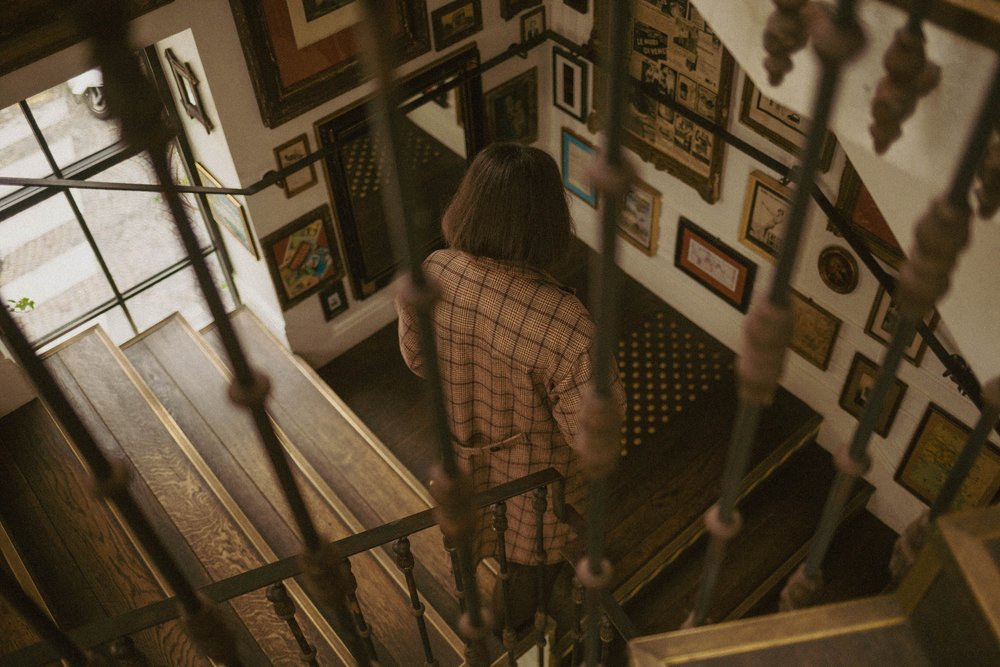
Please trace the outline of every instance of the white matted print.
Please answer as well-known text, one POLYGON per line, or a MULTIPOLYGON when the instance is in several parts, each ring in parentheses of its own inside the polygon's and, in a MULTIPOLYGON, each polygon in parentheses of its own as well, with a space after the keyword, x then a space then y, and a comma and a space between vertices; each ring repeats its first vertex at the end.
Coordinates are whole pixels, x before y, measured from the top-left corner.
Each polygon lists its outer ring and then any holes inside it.
POLYGON ((582 122, 586 122, 588 110, 588 86, 589 68, 587 62, 575 56, 566 50, 554 45, 552 53, 553 80, 553 103, 556 107, 582 122))
POLYGON ((625 196, 618 226, 618 232, 624 239, 650 256, 655 255, 659 231, 661 194, 642 181, 636 181, 625 196))

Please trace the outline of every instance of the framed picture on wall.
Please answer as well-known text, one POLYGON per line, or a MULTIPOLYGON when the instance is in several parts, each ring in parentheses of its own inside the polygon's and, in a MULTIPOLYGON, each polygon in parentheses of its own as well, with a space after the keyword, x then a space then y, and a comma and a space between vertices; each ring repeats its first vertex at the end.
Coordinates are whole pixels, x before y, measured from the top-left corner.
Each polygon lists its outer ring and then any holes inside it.
MULTIPOLYGON (((898 306, 883 287, 879 287, 868 318, 865 328, 867 334, 885 345, 889 345, 898 317, 898 306)), ((915 332, 904 353, 904 358, 919 367, 927 347, 927 343, 920 334, 915 332)), ((939 318, 935 310, 924 318, 924 323, 931 331, 936 326, 939 318)))
POLYGON ((624 200, 617 231, 620 236, 649 256, 655 255, 659 231, 659 224, 661 197, 660 193, 644 182, 636 180, 632 185, 624 200))
POLYGON ((282 308, 286 310, 328 285, 341 279, 344 273, 333 229, 329 205, 322 205, 284 226, 261 241, 282 308))
MULTIPOLYGON (((205 199, 212 216, 219 225, 224 228, 238 240, 256 260, 259 256, 244 206, 233 195, 215 194, 206 194, 205 199)), ((199 179, 203 186, 221 188, 222 184, 200 163, 196 162, 196 168, 199 179)))
MULTIPOLYGON (((800 157, 807 138, 809 119, 789 108, 782 105, 762 94, 749 77, 745 77, 742 95, 739 120, 765 138, 795 156, 800 157)), ((829 170, 836 145, 836 140, 831 132, 827 132, 822 148, 819 167, 822 172, 829 170)))
POLYGON ((483 24, 482 17, 481 0, 456 0, 433 11, 431 17, 435 50, 442 50, 482 30, 483 24))
MULTIPOLYGON (((274 153, 279 170, 308 156, 310 152, 308 136, 304 133, 297 137, 275 148, 274 153)), ((315 164, 309 164, 307 167, 300 169, 286 177, 282 183, 286 196, 290 198, 316 184, 317 178, 315 164)))
MULTIPOLYGON (((522 15, 520 23, 520 40, 522 44, 528 42, 533 39, 539 38, 546 30, 546 10, 544 6, 541 6, 522 15)), ((526 53, 520 55, 526 57, 526 53)))
POLYGON ((749 306, 756 270, 756 265, 736 251, 709 234, 686 218, 681 217, 679 222, 675 254, 675 266, 734 307, 745 313, 749 306))
MULTIPOLYGON (((839 404, 843 409, 856 418, 860 418, 867 404, 869 395, 874 386, 879 367, 875 362, 860 353, 856 353, 853 360, 839 399, 839 404)), ((895 379, 887 397, 880 407, 875 424, 875 432, 883 437, 887 437, 900 405, 907 389, 907 385, 899 380, 895 379)))
POLYGON ((173 75, 181 104, 188 116, 202 124, 208 134, 212 131, 213 126, 206 113, 198 88, 199 82, 189 65, 180 61, 168 47, 164 52, 173 75))
MULTIPOLYGON (((935 404, 930 402, 919 424, 895 475, 895 480, 918 498, 929 505, 934 502, 961 449, 971 433, 971 429, 935 404)), ((1000 453, 992 443, 987 442, 957 495, 952 510, 986 505, 993 502, 1000 487, 1000 453)))
MULTIPOLYGON (((856 171, 848 160, 845 165, 841 178, 836 205, 837 210, 842 214, 850 229, 860 237, 869 251, 876 257, 892 267, 898 268, 905 257, 903 250, 868 190, 861 181, 856 171)), ((827 227, 836 232, 832 223, 827 227)))
POLYGON ((552 73, 553 105, 581 122, 585 122, 589 110, 588 89, 589 68, 587 62, 575 56, 568 51, 557 46, 553 46, 552 53, 552 73))
POLYGON ((754 171, 750 175, 745 201, 739 238, 742 243, 772 263, 776 262, 782 239, 784 235, 786 218, 791 205, 791 190, 783 185, 776 179, 761 171, 754 171))
POLYGON ((587 13, 589 9, 589 0, 563 0, 563 4, 583 14, 587 13))
POLYGON ((328 287, 320 292, 319 297, 323 311, 325 320, 330 321, 348 309, 348 304, 345 290, 342 282, 338 282, 328 287))
POLYGON ((525 9, 542 4, 542 0, 500 0, 500 14, 503 19, 509 20, 525 9))
POLYGON ((538 87, 537 66, 528 70, 484 94, 484 103, 488 137, 491 142, 516 142, 526 144, 534 143, 538 138, 538 126, 537 91, 538 87))
POLYGON ((836 245, 829 245, 820 252, 817 262, 817 269, 824 284, 833 291, 839 294, 849 294, 857 287, 859 280, 859 270, 857 262, 854 257, 846 248, 836 245))
POLYGON ((793 316, 792 338, 789 347, 803 358, 822 370, 826 370, 837 338, 842 321, 808 297, 791 288, 790 299, 793 316))
POLYGON ((586 140, 564 127, 562 133, 561 164, 564 187, 592 207, 597 208, 597 195, 596 190, 591 183, 587 172, 596 157, 596 148, 586 140))

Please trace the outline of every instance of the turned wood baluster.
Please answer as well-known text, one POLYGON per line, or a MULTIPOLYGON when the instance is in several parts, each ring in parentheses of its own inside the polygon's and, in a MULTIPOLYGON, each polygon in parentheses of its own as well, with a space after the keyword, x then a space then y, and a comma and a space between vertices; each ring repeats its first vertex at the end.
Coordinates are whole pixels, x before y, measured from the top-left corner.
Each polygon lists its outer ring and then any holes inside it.
POLYGON ((547 622, 547 599, 545 595, 546 581, 546 563, 547 555, 544 539, 544 517, 547 506, 547 490, 544 485, 533 490, 533 508, 536 514, 536 541, 535 554, 537 575, 537 606, 535 614, 534 627, 538 657, 538 667, 544 667, 544 650, 546 643, 545 633, 547 622))
POLYGON ((343 563, 347 585, 346 597, 359 635, 364 642, 369 656, 374 664, 377 660, 371 627, 367 623, 357 595, 358 583, 357 579, 353 573, 351 564, 349 559, 345 558, 343 563))
POLYGON ((967 141, 963 157, 954 175, 947 195, 932 201, 928 210, 915 226, 913 243, 901 270, 894 296, 899 308, 899 317, 888 348, 850 444, 834 455, 838 470, 805 563, 794 573, 782 592, 780 603, 782 609, 792 609, 810 604, 822 584, 820 567, 855 482, 869 467, 867 446, 881 407, 888 395, 905 348, 909 345, 918 323, 949 288, 950 278, 958 256, 968 242, 971 213, 968 202, 969 192, 977 167, 986 149, 987 141, 1000 113, 1000 66, 996 67, 988 95, 967 141))
POLYGON ((790 56, 804 47, 808 38, 807 24, 802 12, 809 0, 774 0, 775 9, 768 18, 763 37, 763 45, 768 54, 764 61, 765 68, 768 72, 771 85, 779 85, 793 66, 790 56))
POLYGON ((873 124, 869 128, 874 141, 874 147, 877 153, 882 154, 901 136, 901 124, 913 114, 919 98, 925 96, 939 84, 941 73, 940 67, 926 58, 922 25, 930 4, 930 0, 913 0, 908 23, 896 32, 894 39, 884 56, 883 61, 887 74, 879 82, 872 105, 873 124))
MULTIPOLYGON (((510 576, 506 551, 505 534, 508 527, 508 522, 506 516, 506 504, 503 500, 494 505, 492 516, 492 524, 497 538, 497 557, 499 565, 499 575, 497 583, 503 604, 503 620, 502 641, 506 650, 508 667, 515 667, 517 660, 514 652, 516 639, 511 617, 509 580, 510 576)), ((500 622, 499 618, 494 622, 500 622)))
POLYGON ((138 649, 131 637, 124 635, 111 642, 109 646, 109 654, 118 667, 147 667, 149 662, 145 655, 138 649))
POLYGON ((415 562, 408 538, 402 537, 394 543, 393 550, 396 555, 396 565, 404 574, 411 602, 411 610, 416 620, 425 656, 425 664, 434 666, 438 664, 434 657, 424 616, 425 608, 420 599, 413 572, 415 562))
POLYGON ((286 587, 282 582, 277 582, 267 587, 266 597, 272 605, 277 616, 287 624, 300 649, 302 662, 313 667, 319 666, 316 659, 317 652, 315 647, 310 644, 304 635, 295 617, 296 608, 294 602, 288 594, 286 587))

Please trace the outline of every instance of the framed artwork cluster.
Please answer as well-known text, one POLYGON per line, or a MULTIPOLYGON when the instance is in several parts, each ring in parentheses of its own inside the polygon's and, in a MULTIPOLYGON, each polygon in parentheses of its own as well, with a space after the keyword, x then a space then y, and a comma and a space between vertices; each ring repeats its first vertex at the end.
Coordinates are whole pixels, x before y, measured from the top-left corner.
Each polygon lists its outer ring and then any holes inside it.
MULTIPOLYGON (((804 148, 808 133, 809 119, 763 95, 749 77, 745 77, 740 108, 740 121, 776 145, 795 156, 799 156, 804 148)), ((832 134, 827 132, 821 154, 819 168, 825 172, 829 170, 836 145, 836 140, 832 134)))
POLYGON ((433 11, 431 17, 435 50, 442 50, 482 30, 483 26, 481 0, 455 0, 433 11))
POLYGON ((342 279, 344 274, 329 207, 325 204, 297 218, 260 241, 263 248, 282 308, 286 310, 327 286, 342 279))
MULTIPOLYGON (((205 198, 211 215, 219 225, 227 230, 256 259, 260 259, 254 240, 246 210, 239 200, 229 194, 205 194, 205 198)), ((203 186, 221 188, 222 184, 200 163, 196 162, 196 168, 199 179, 203 186)))
POLYGON ((538 67, 533 67, 504 83, 484 93, 484 101, 488 139, 493 142, 516 142, 526 144, 534 143, 538 138, 538 67))
POLYGON ((756 269, 756 265, 736 251, 689 220, 681 216, 679 223, 675 251, 675 266, 741 312, 747 312, 752 292, 756 269))

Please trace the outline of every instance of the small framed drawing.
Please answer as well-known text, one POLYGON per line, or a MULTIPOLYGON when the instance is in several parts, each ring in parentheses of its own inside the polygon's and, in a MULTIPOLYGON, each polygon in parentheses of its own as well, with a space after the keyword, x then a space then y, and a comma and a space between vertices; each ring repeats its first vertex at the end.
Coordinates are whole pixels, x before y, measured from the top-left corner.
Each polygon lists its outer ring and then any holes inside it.
MULTIPOLYGON (((930 402, 926 410, 895 475, 895 480, 918 498, 929 505, 935 501, 960 451, 971 433, 969 428, 935 404, 930 402)), ((1000 453, 992 443, 987 442, 958 493, 950 510, 981 506, 993 502, 1000 486, 1000 453)))
POLYGON ((491 142, 517 142, 525 144, 532 144, 538 139, 537 78, 537 66, 530 69, 484 94, 484 103, 488 136, 491 142))
POLYGON ((594 146, 567 128, 562 128, 561 164, 564 187, 592 207, 597 208, 597 193, 590 181, 587 171, 594 160, 596 155, 596 150, 594 146))
POLYGON ((433 31, 434 49, 439 51, 460 41, 482 30, 483 25, 482 18, 481 0, 455 0, 433 11, 431 15, 431 22, 433 31))
POLYGON ((586 122, 588 111, 588 86, 589 70, 587 62, 576 57, 566 50, 554 45, 552 52, 552 71, 553 105, 581 122, 586 122))
MULTIPOLYGON (((304 133, 274 149, 275 156, 279 170, 310 155, 308 136, 304 133)), ((287 197, 291 197, 307 189, 317 183, 316 165, 312 163, 287 176, 281 183, 287 197)))
POLYGON ((684 272, 728 303, 742 312, 746 312, 750 301, 756 269, 756 265, 716 238, 711 236, 688 219, 681 217, 679 223, 675 254, 675 265, 684 272))
POLYGON ((320 292, 319 296, 326 321, 330 321, 348 309, 348 304, 344 287, 342 282, 338 282, 320 292))
MULTIPOLYGON (((546 31, 546 11, 544 6, 540 6, 533 10, 526 13, 521 17, 520 26, 520 35, 522 44, 539 37, 546 31)), ((527 57, 525 52, 522 56, 527 57)))
POLYGON ((742 243, 772 263, 776 262, 784 232, 784 226, 791 203, 792 192, 777 180, 761 171, 755 171, 750 174, 739 238, 742 243))
MULTIPOLYGON (((781 148, 796 156, 800 156, 806 142, 809 123, 809 119, 763 95, 749 77, 745 77, 740 110, 740 122, 746 125, 781 148)), ((833 134, 827 131, 822 148, 819 167, 821 171, 827 171, 830 167, 836 143, 833 134)))
MULTIPOLYGON (((842 173, 837 199, 836 208, 842 215, 851 230, 860 236, 866 247, 873 255, 892 267, 898 268, 905 256, 899 243, 871 195, 860 179, 856 171, 848 160, 842 173)), ((828 227, 836 231, 832 225, 828 227)))
MULTIPOLYGON (((216 222, 231 234, 248 250, 255 260, 259 258, 245 208, 234 196, 226 194, 206 194, 205 198, 209 211, 216 222)), ((222 184, 200 163, 196 162, 196 170, 203 186, 221 188, 222 184)))
MULTIPOLYGON (((839 406, 859 420, 865 408, 879 369, 875 362, 860 353, 856 353, 853 360, 839 399, 839 406)), ((887 437, 908 385, 895 378, 886 400, 880 407, 875 424, 875 432, 883 437, 887 437)))
POLYGON ((500 0, 500 14, 503 19, 509 20, 525 9, 542 4, 542 0, 500 0))
POLYGON ((644 182, 636 180, 625 197, 617 230, 620 236, 649 256, 655 255, 659 231, 659 225, 661 194, 644 182))
MULTIPOLYGON (((865 328, 866 333, 883 344, 888 345, 891 340, 898 317, 898 308, 895 302, 884 288, 880 286, 872 306, 865 328)), ((915 332, 904 353, 904 357, 914 365, 919 366, 927 347, 927 342, 915 332)), ((924 324, 932 331, 937 324, 938 315, 935 310, 924 318, 924 324)))
POLYGON ((341 279, 344 273, 332 225, 329 205, 322 205, 288 224, 261 240, 282 308, 286 310, 328 285, 341 279))
POLYGON ((842 321, 804 295, 793 289, 789 292, 793 318, 792 338, 789 345, 791 349, 821 370, 826 370, 837 338, 842 321))
POLYGON ((818 268, 820 276, 826 286, 838 294, 849 294, 856 288, 859 280, 859 270, 857 262, 851 253, 841 246, 831 245, 822 250, 818 259, 818 268))
POLYGON ((182 105, 189 117, 193 118, 203 125, 207 133, 211 132, 213 125, 208 118, 198 90, 199 82, 188 64, 181 62, 168 47, 164 52, 174 77, 182 105))

